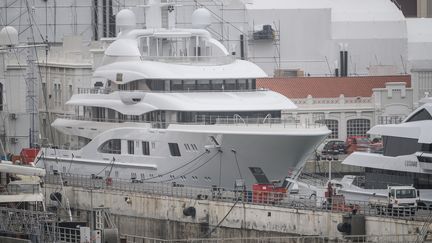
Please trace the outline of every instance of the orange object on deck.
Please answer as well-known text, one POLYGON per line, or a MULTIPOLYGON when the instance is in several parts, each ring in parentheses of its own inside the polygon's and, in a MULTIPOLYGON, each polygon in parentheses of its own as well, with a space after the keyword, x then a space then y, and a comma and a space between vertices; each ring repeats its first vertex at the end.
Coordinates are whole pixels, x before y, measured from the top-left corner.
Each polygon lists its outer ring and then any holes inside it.
POLYGON ((20 159, 23 164, 28 164, 34 161, 36 157, 39 152, 40 149, 36 148, 24 148, 21 150, 20 157, 21 157, 20 159))
POLYGON ((253 184, 252 189, 252 202, 255 203, 274 203, 278 201, 281 201, 286 194, 287 190, 286 188, 282 187, 276 187, 275 185, 271 184, 253 184))

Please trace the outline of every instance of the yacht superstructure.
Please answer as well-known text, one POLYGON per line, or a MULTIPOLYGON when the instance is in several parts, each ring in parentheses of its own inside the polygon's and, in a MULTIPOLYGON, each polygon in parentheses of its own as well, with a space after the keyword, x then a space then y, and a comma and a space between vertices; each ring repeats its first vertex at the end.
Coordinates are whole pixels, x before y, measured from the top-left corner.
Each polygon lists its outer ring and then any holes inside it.
POLYGON ((343 164, 365 167, 366 176, 365 183, 367 188, 387 188, 387 185, 413 185, 418 189, 432 189, 432 104, 432 98, 427 98, 422 100, 424 104, 409 115, 402 123, 398 124, 379 125, 372 128, 368 133, 374 135, 380 135, 383 139, 383 150, 382 154, 361 152, 356 152, 347 157, 343 162, 343 164))
POLYGON ((285 177, 297 174, 312 151, 330 132, 325 126, 311 121, 302 123, 294 117, 282 119, 281 110, 293 110, 297 107, 286 97, 273 91, 256 89, 255 79, 267 76, 257 65, 244 60, 236 60, 221 43, 211 37, 210 33, 203 28, 210 23, 208 13, 202 8, 194 12, 193 21, 194 29, 135 29, 134 15, 129 9, 118 12, 116 24, 122 29, 116 40, 106 49, 102 66, 95 71, 93 81, 95 89, 81 89, 66 103, 76 108, 76 115, 59 118, 52 125, 63 133, 80 137, 86 143, 75 150, 52 148, 43 148, 38 156, 38 166, 44 167, 49 171, 57 170, 63 173, 74 173, 139 181, 164 182, 193 185, 233 187, 235 183, 250 185, 255 182, 255 175, 263 173, 271 180, 284 181, 285 177))

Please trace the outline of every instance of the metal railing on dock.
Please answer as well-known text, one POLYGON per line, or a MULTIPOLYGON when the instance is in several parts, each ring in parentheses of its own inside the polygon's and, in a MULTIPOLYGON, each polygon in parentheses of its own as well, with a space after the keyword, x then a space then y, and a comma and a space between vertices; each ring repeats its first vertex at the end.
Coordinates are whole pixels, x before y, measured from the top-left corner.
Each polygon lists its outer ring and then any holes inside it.
MULTIPOLYGON (((419 211, 395 209, 383 210, 373 206, 367 201, 346 200, 340 197, 325 198, 314 195, 289 194, 278 192, 237 190, 215 187, 194 187, 173 183, 155 183, 138 180, 133 181, 129 181, 111 178, 107 179, 100 177, 93 177, 81 175, 69 174, 63 174, 63 183, 67 186, 72 186, 85 188, 93 190, 109 190, 136 193, 142 193, 147 195, 166 196, 204 200, 227 202, 241 202, 242 204, 271 206, 285 208, 290 208, 304 210, 323 211, 339 213, 345 213, 352 212, 363 215, 405 219, 408 220, 427 221, 431 213, 427 210, 417 210, 419 211)), ((46 174, 45 181, 46 184, 61 184, 60 175, 46 174)))
POLYGON ((123 242, 130 243, 169 243, 173 242, 182 243, 236 243, 240 242, 249 243, 338 243, 357 242, 361 243, 368 242, 393 243, 414 243, 417 235, 370 235, 346 236, 341 239, 328 239, 328 237, 320 236, 297 236, 275 237, 251 237, 239 238, 241 237, 233 238, 213 238, 191 239, 172 239, 172 240, 138 236, 132 235, 122 235, 123 242))

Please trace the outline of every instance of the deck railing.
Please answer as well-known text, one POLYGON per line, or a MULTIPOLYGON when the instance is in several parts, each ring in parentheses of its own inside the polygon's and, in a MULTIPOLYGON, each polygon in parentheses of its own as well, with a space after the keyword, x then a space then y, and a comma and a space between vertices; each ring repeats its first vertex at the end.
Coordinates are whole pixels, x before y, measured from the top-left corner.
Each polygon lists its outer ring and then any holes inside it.
POLYGON ((141 56, 141 60, 144 61, 152 61, 168 63, 181 64, 190 64, 202 66, 224 65, 229 64, 235 61, 236 60, 235 56, 229 55, 225 56, 141 56))
MULTIPOLYGON (((151 182, 145 179, 124 180, 97 176, 88 176, 72 174, 63 174, 63 181, 65 185, 97 190, 103 189, 108 190, 126 192, 141 193, 149 195, 164 196, 202 200, 206 200, 228 202, 241 202, 242 204, 261 205, 302 210, 324 211, 338 213, 346 213, 355 211, 355 213, 362 215, 405 219, 423 221, 427 220, 430 214, 429 210, 420 208, 415 211, 408 209, 382 209, 370 204, 370 201, 348 200, 336 196, 331 199, 311 194, 306 195, 302 194, 288 194, 279 192, 259 191, 249 191, 244 188, 236 189, 222 188, 215 186, 209 187, 187 186, 177 183, 173 183, 151 182)), ((57 185, 61 184, 60 175, 46 174, 45 181, 46 184, 57 185)))
POLYGON ((208 92, 213 93, 230 92, 230 93, 234 92, 238 93, 239 92, 259 92, 268 91, 270 90, 265 88, 251 89, 214 89, 208 90, 204 89, 200 90, 196 89, 174 90, 116 90, 109 88, 78 88, 77 94, 110 94, 114 92, 125 93, 204 93, 208 92))
POLYGON ((181 125, 214 125, 237 126, 271 127, 278 127, 289 128, 293 127, 300 128, 316 128, 326 126, 320 120, 319 118, 315 119, 307 119, 302 122, 301 123, 299 118, 294 116, 285 118, 253 118, 237 116, 238 117, 208 116, 197 117, 194 121, 184 122, 175 122, 153 121, 144 121, 139 118, 139 116, 133 117, 128 117, 120 119, 98 118, 65 114, 63 115, 58 115, 57 118, 65 119, 83 121, 103 122, 114 123, 119 123, 130 122, 147 124, 153 128, 167 128, 170 124, 181 125))

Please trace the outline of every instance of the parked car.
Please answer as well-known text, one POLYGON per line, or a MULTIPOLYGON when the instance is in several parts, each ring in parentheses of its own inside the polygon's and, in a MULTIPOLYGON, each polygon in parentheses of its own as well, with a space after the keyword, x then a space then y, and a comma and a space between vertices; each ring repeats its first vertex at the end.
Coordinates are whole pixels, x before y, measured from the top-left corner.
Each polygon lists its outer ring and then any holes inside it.
POLYGON ((323 158, 333 157, 334 155, 345 154, 346 154, 346 145, 344 141, 343 140, 333 139, 328 139, 330 140, 326 140, 319 146, 318 147, 316 152, 317 160, 319 160, 323 158))
POLYGON ((367 136, 350 136, 348 138, 347 136, 346 147, 347 145, 346 150, 348 154, 349 154, 355 151, 359 151, 366 152, 370 150, 370 145, 371 143, 367 136))

